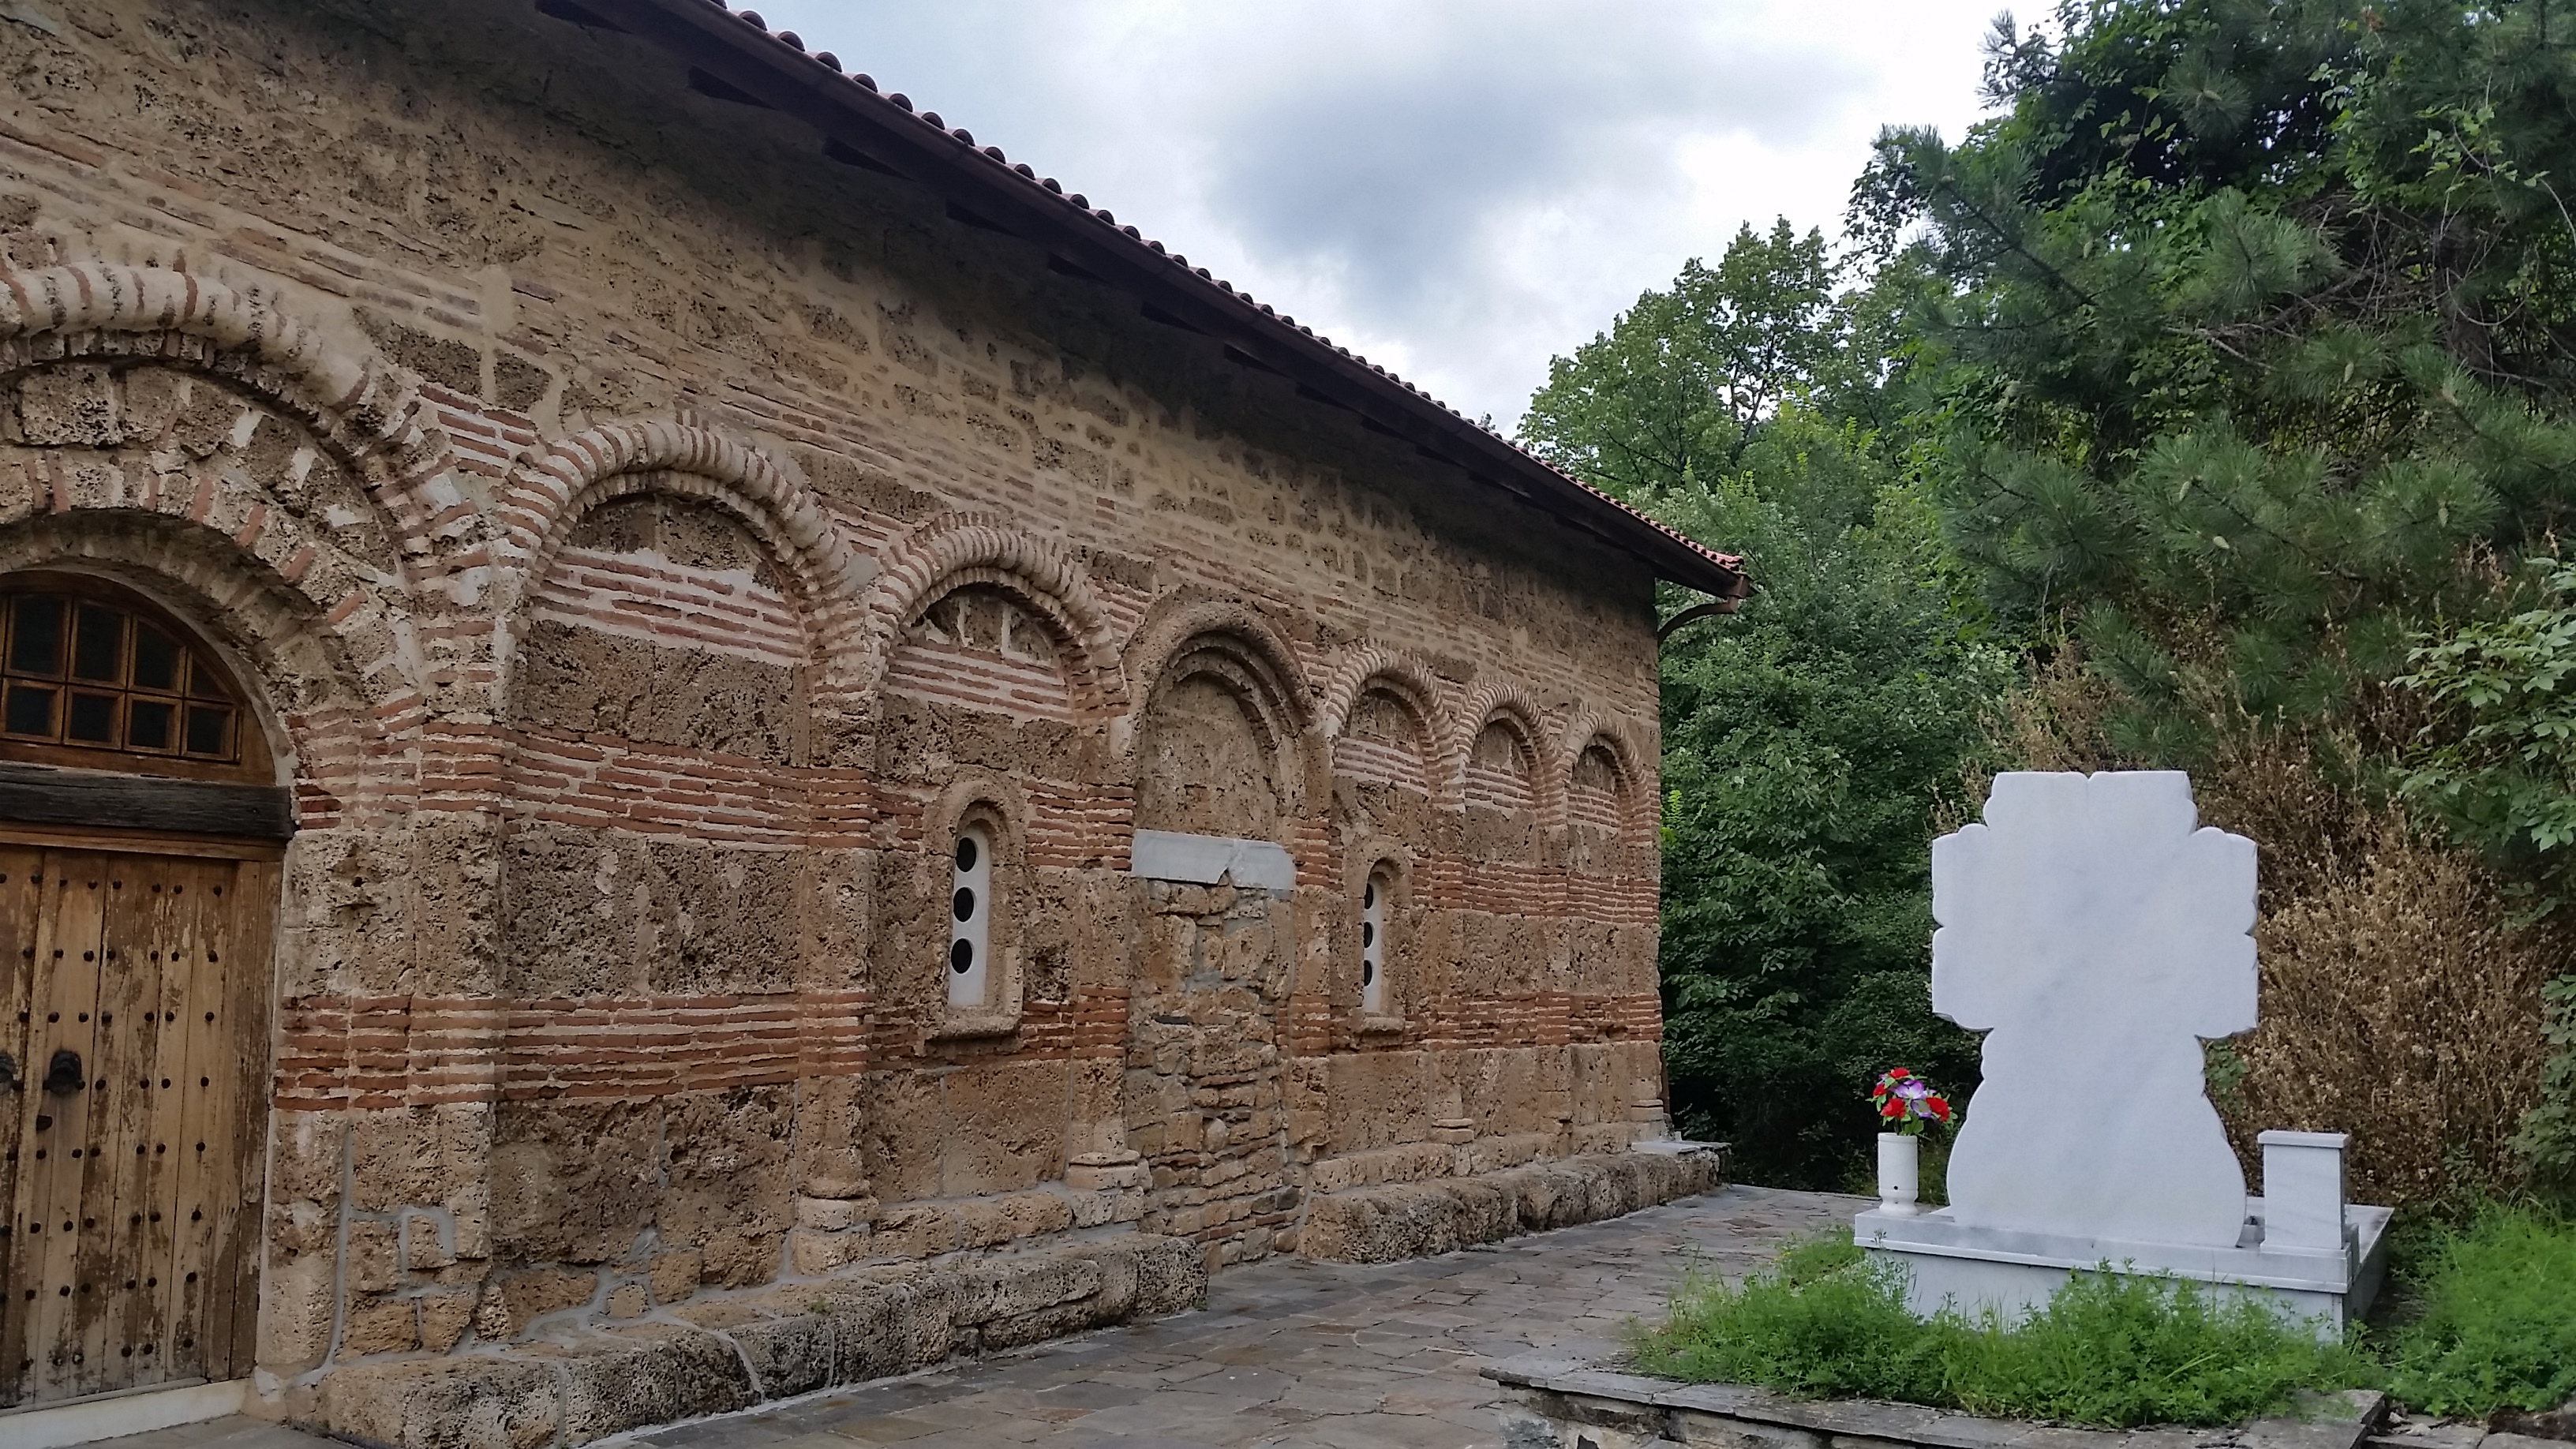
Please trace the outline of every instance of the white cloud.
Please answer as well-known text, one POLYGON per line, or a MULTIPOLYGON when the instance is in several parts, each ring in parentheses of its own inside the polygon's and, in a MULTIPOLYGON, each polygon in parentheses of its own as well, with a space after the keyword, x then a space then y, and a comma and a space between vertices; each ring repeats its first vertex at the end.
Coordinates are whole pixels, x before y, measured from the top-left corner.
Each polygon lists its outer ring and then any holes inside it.
POLYGON ((1292 6, 1144 0, 756 0, 765 18, 1024 161, 1303 322, 1396 369, 1470 415, 1489 410, 1507 428, 1545 377, 1547 359, 1587 340, 1643 290, 1669 281, 1687 257, 1718 253, 1740 223, 1833 227, 1880 125, 1929 122, 1954 135, 1975 117, 1979 46, 1992 0, 1325 0, 1292 6))

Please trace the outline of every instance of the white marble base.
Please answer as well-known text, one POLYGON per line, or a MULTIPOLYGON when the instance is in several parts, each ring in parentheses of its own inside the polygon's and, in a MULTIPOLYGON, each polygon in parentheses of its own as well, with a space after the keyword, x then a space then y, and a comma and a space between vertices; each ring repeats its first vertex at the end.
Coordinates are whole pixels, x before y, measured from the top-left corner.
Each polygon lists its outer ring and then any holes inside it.
POLYGON ((2345 1209, 2345 1240, 2341 1251, 2266 1246, 2262 1237, 2263 1198, 2247 1197, 2248 1221, 2237 1246, 2219 1248, 2086 1238, 2039 1232, 1975 1228, 1955 1222, 1947 1208, 1909 1217, 1865 1210, 1855 1218, 1855 1240, 1874 1258, 1902 1263, 1913 1275, 1908 1305, 1925 1314, 1947 1303, 1972 1313, 1990 1307, 2011 1319, 2040 1306, 2075 1271, 2108 1264, 2139 1273, 2166 1274, 2212 1287, 2221 1297, 2258 1297, 2316 1325, 2320 1336, 2338 1335, 2365 1311, 2379 1288, 2385 1265, 2389 1207, 2355 1206, 2345 1209))

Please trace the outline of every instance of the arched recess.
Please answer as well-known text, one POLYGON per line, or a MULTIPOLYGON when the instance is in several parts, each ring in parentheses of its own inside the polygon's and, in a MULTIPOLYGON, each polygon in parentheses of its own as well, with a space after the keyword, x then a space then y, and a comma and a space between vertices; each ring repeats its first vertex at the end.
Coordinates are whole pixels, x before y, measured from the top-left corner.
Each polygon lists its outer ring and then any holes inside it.
POLYGON ((1487 680, 1472 691, 1456 716, 1457 732, 1454 750, 1461 761, 1462 797, 1469 806, 1515 815, 1527 812, 1538 828, 1551 828, 1562 824, 1562 795, 1558 789, 1543 713, 1525 688, 1510 680, 1487 680))
POLYGON ((1323 684, 1317 713, 1320 733, 1326 738, 1335 774, 1419 791, 1441 806, 1454 808, 1460 801, 1460 767, 1454 730, 1436 676, 1419 661, 1371 645, 1352 650, 1339 659, 1323 684))
POLYGON ((1638 752, 1625 729, 1598 715, 1586 714, 1569 721, 1562 736, 1564 743, 1555 774, 1562 782, 1568 826, 1594 829, 1630 845, 1642 836, 1644 824, 1654 817, 1654 802, 1647 796, 1647 783, 1653 776, 1641 767, 1638 752))
POLYGON ((646 420, 592 428, 551 445, 543 457, 517 470, 498 514, 516 562, 514 585, 501 607, 513 617, 525 609, 587 514, 612 501, 650 493, 703 503, 725 513, 757 539, 782 570, 782 591, 793 600, 818 677, 813 703, 818 711, 854 719, 864 716, 869 684, 855 649, 862 615, 857 599, 870 565, 848 547, 823 506, 761 451, 704 428, 669 420, 646 420))
POLYGON ((393 642, 381 628, 351 630, 332 623, 313 601, 282 578, 244 562, 229 540, 175 519, 51 515, 0 525, 0 579, 37 570, 94 575, 143 596, 204 640, 243 687, 244 700, 276 754, 275 783, 295 787, 307 819, 381 827, 406 813, 413 784, 410 764, 386 744, 371 675, 390 675, 390 657, 368 654, 393 642))
POLYGON ((0 376, 48 362, 149 363, 204 373, 227 380, 308 429, 358 479, 400 556, 417 569, 441 553, 466 551, 482 541, 480 517, 462 506, 444 434, 426 421, 417 391, 400 370, 367 350, 350 353, 331 344, 322 330, 280 309, 273 298, 178 269, 87 262, 26 272, 0 272, 0 376))
POLYGON ((1071 690, 1076 715, 1095 719, 1125 712, 1130 694, 1119 664, 1114 627, 1077 558, 1060 544, 1021 533, 986 515, 951 514, 923 522, 884 551, 879 572, 861 602, 866 629, 859 668, 873 684, 882 684, 899 650, 941 604, 962 590, 991 590, 1044 623, 1071 690))
POLYGON ((95 568, 160 599, 173 590, 200 601, 177 611, 242 658, 268 691, 310 811, 379 819, 408 805, 418 764, 383 741, 424 709, 399 540, 366 479, 393 461, 384 450, 362 455, 340 445, 351 425, 315 403, 291 374, 217 350, 214 339, 179 333, 89 333, 0 341, 0 470, 33 486, 0 491, 0 531, 11 566, 95 568))
POLYGON ((1143 697, 1133 752, 1137 828, 1244 838, 1279 839, 1306 811, 1301 743, 1308 721, 1305 689, 1286 644, 1254 610, 1225 601, 1177 602, 1147 618, 1123 658, 1129 679, 1143 697))

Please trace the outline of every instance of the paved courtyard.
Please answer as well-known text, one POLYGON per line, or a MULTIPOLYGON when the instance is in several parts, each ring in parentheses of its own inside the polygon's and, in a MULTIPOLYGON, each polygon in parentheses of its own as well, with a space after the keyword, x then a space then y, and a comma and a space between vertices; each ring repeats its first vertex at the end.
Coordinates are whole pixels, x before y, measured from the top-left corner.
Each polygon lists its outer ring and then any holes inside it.
MULTIPOLYGON (((1345 1266, 1286 1259, 1219 1274, 1206 1310, 1090 1334, 861 1388, 839 1389, 737 1415, 603 1441, 664 1449, 949 1449, 1022 1444, 1054 1449, 1489 1449, 1499 1443, 1497 1387, 1477 1375, 1483 1363, 1534 1349, 1612 1352, 1628 1319, 1653 1315, 1688 1266, 1741 1277, 1794 1237, 1850 1217, 1864 1199, 1736 1186, 1616 1220, 1533 1235, 1434 1259, 1378 1266, 1345 1266)), ((110 1442, 118 1449, 332 1449, 329 1441, 238 1418, 110 1442)))

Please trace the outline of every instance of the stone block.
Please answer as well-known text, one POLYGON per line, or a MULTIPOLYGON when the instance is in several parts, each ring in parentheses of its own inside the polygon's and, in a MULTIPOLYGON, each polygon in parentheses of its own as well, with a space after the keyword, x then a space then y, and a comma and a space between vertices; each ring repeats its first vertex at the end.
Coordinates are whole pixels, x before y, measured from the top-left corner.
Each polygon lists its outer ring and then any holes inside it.
POLYGON ((954 1214, 945 1206, 930 1204, 911 1204, 884 1211, 871 1233, 874 1244, 870 1254, 882 1258, 926 1258, 953 1251, 958 1247, 958 1227, 954 1214))
POLYGON ((549 1364, 484 1355, 463 1358, 345 1366, 322 1380, 318 1401, 323 1429, 335 1436, 397 1449, 536 1449, 557 1442, 563 1422, 555 1369, 549 1364))
POLYGON ((696 1293, 701 1275, 703 1263, 702 1255, 694 1249, 685 1249, 660 1255, 651 1260, 648 1282, 655 1302, 665 1305, 685 1301, 696 1293))
POLYGON ((279 1369, 308 1367, 319 1364, 328 1353, 336 1302, 331 1258, 312 1253, 298 1255, 274 1252, 261 1280, 262 1310, 259 1316, 259 1364, 279 1369))
POLYGON ((1085 1154, 1074 1158, 1066 1165, 1065 1184, 1074 1191, 1080 1193, 1147 1187, 1151 1181, 1151 1170, 1133 1150, 1116 1153, 1085 1154))
POLYGON ((414 1301, 406 1298, 387 1298, 353 1304, 344 1319, 338 1353, 341 1358, 355 1358, 410 1350, 419 1346, 419 1334, 414 1301))
POLYGON ((1185 1239, 1141 1234, 1133 1240, 1138 1284, 1133 1314, 1141 1318, 1175 1313, 1196 1305, 1207 1296, 1208 1266, 1197 1245, 1185 1239))
POLYGON ((826 1276, 867 1258, 880 1251, 871 1233, 864 1231, 828 1232, 800 1228, 790 1231, 787 1237, 790 1273, 802 1277, 826 1276))
POLYGON ((1658 1154, 1617 1154, 1543 1162, 1490 1175, 1416 1184, 1394 1183, 1311 1194, 1296 1230, 1298 1252, 1325 1261, 1384 1262, 1439 1253, 1516 1234, 1599 1220, 1720 1187, 1723 1165, 1715 1152, 1690 1151, 1658 1154))
POLYGON ((1091 1228, 1113 1223, 1139 1221, 1148 1207, 1148 1194, 1140 1187, 1136 1189, 1073 1193, 1069 1202, 1074 1228, 1091 1228))
POLYGON ((477 1296, 474 1290, 426 1293, 418 1299, 422 1346, 435 1354, 450 1352, 462 1338, 471 1321, 477 1296))
POLYGON ((1070 1087, 1068 1064, 1060 1061, 998 1064, 954 1072, 943 1080, 941 1094, 946 1113, 944 1141, 940 1144, 941 1196, 957 1198, 1024 1191, 1061 1176, 1065 1155, 1062 1117, 1028 1110, 1031 1101, 1064 1102, 1070 1087))
POLYGON ((786 1229, 764 1224, 755 1229, 721 1228, 708 1233, 700 1248, 702 1256, 701 1284, 734 1288, 753 1286, 767 1281, 776 1275, 786 1229))
POLYGON ((399 1267, 397 1230, 391 1223, 360 1219, 348 1224, 344 1274, 349 1290, 362 1293, 382 1292, 395 1286, 399 1267))
POLYGON ((475 1317, 476 1331, 484 1338, 502 1343, 523 1336, 538 1318, 588 1304, 598 1291, 599 1274, 585 1270, 542 1268, 505 1275, 486 1287, 475 1317))
POLYGON ((863 1223, 873 1213, 874 1202, 863 1199, 841 1199, 801 1196, 796 1199, 796 1224, 798 1228, 829 1233, 845 1232, 863 1223))
POLYGON ((913 1366, 912 1293, 905 1285, 878 1283, 817 1285, 810 1298, 813 1305, 830 1326, 833 1356, 830 1374, 833 1384, 859 1383, 904 1372, 913 1366))
POLYGON ((959 1288, 953 1320, 961 1325, 980 1325, 1000 1318, 1020 1316, 1093 1296, 1100 1288, 1099 1264, 1086 1256, 1067 1254, 1026 1254, 992 1259, 963 1266, 957 1273, 959 1288))
POLYGON ((723 1334, 741 1353, 751 1372, 756 1396, 761 1399, 787 1398, 827 1386, 834 1381, 836 1351, 833 1321, 829 1316, 808 1311, 794 1316, 768 1318, 726 1329, 723 1334))
POLYGON ((1389 1184, 1320 1196, 1310 1203, 1299 1233, 1303 1252, 1311 1258, 1345 1262, 1387 1262, 1451 1251, 1459 1245, 1455 1229, 1455 1199, 1435 1189, 1412 1184, 1389 1184))
POLYGON ((1094 1305, 1088 1302, 1071 1302, 989 1320, 977 1326, 977 1347, 979 1352, 992 1352, 1039 1342, 1096 1327, 1106 1321, 1094 1305))
POLYGON ((1068 1230, 1074 1225, 1072 1206, 1066 1197, 1053 1191, 1029 1191, 961 1202, 954 1209, 958 1247, 968 1249, 998 1246, 1024 1238, 1068 1230))
POLYGON ((402 1215, 400 1228, 401 1264, 404 1271, 417 1273, 436 1271, 453 1265, 459 1260, 449 1243, 450 1236, 437 1214, 415 1211, 402 1215))
POLYGON ((631 1429, 738 1409, 755 1401, 751 1382, 743 1358, 723 1338, 692 1328, 655 1325, 600 1334, 563 1359, 563 1443, 576 1444, 631 1429))

